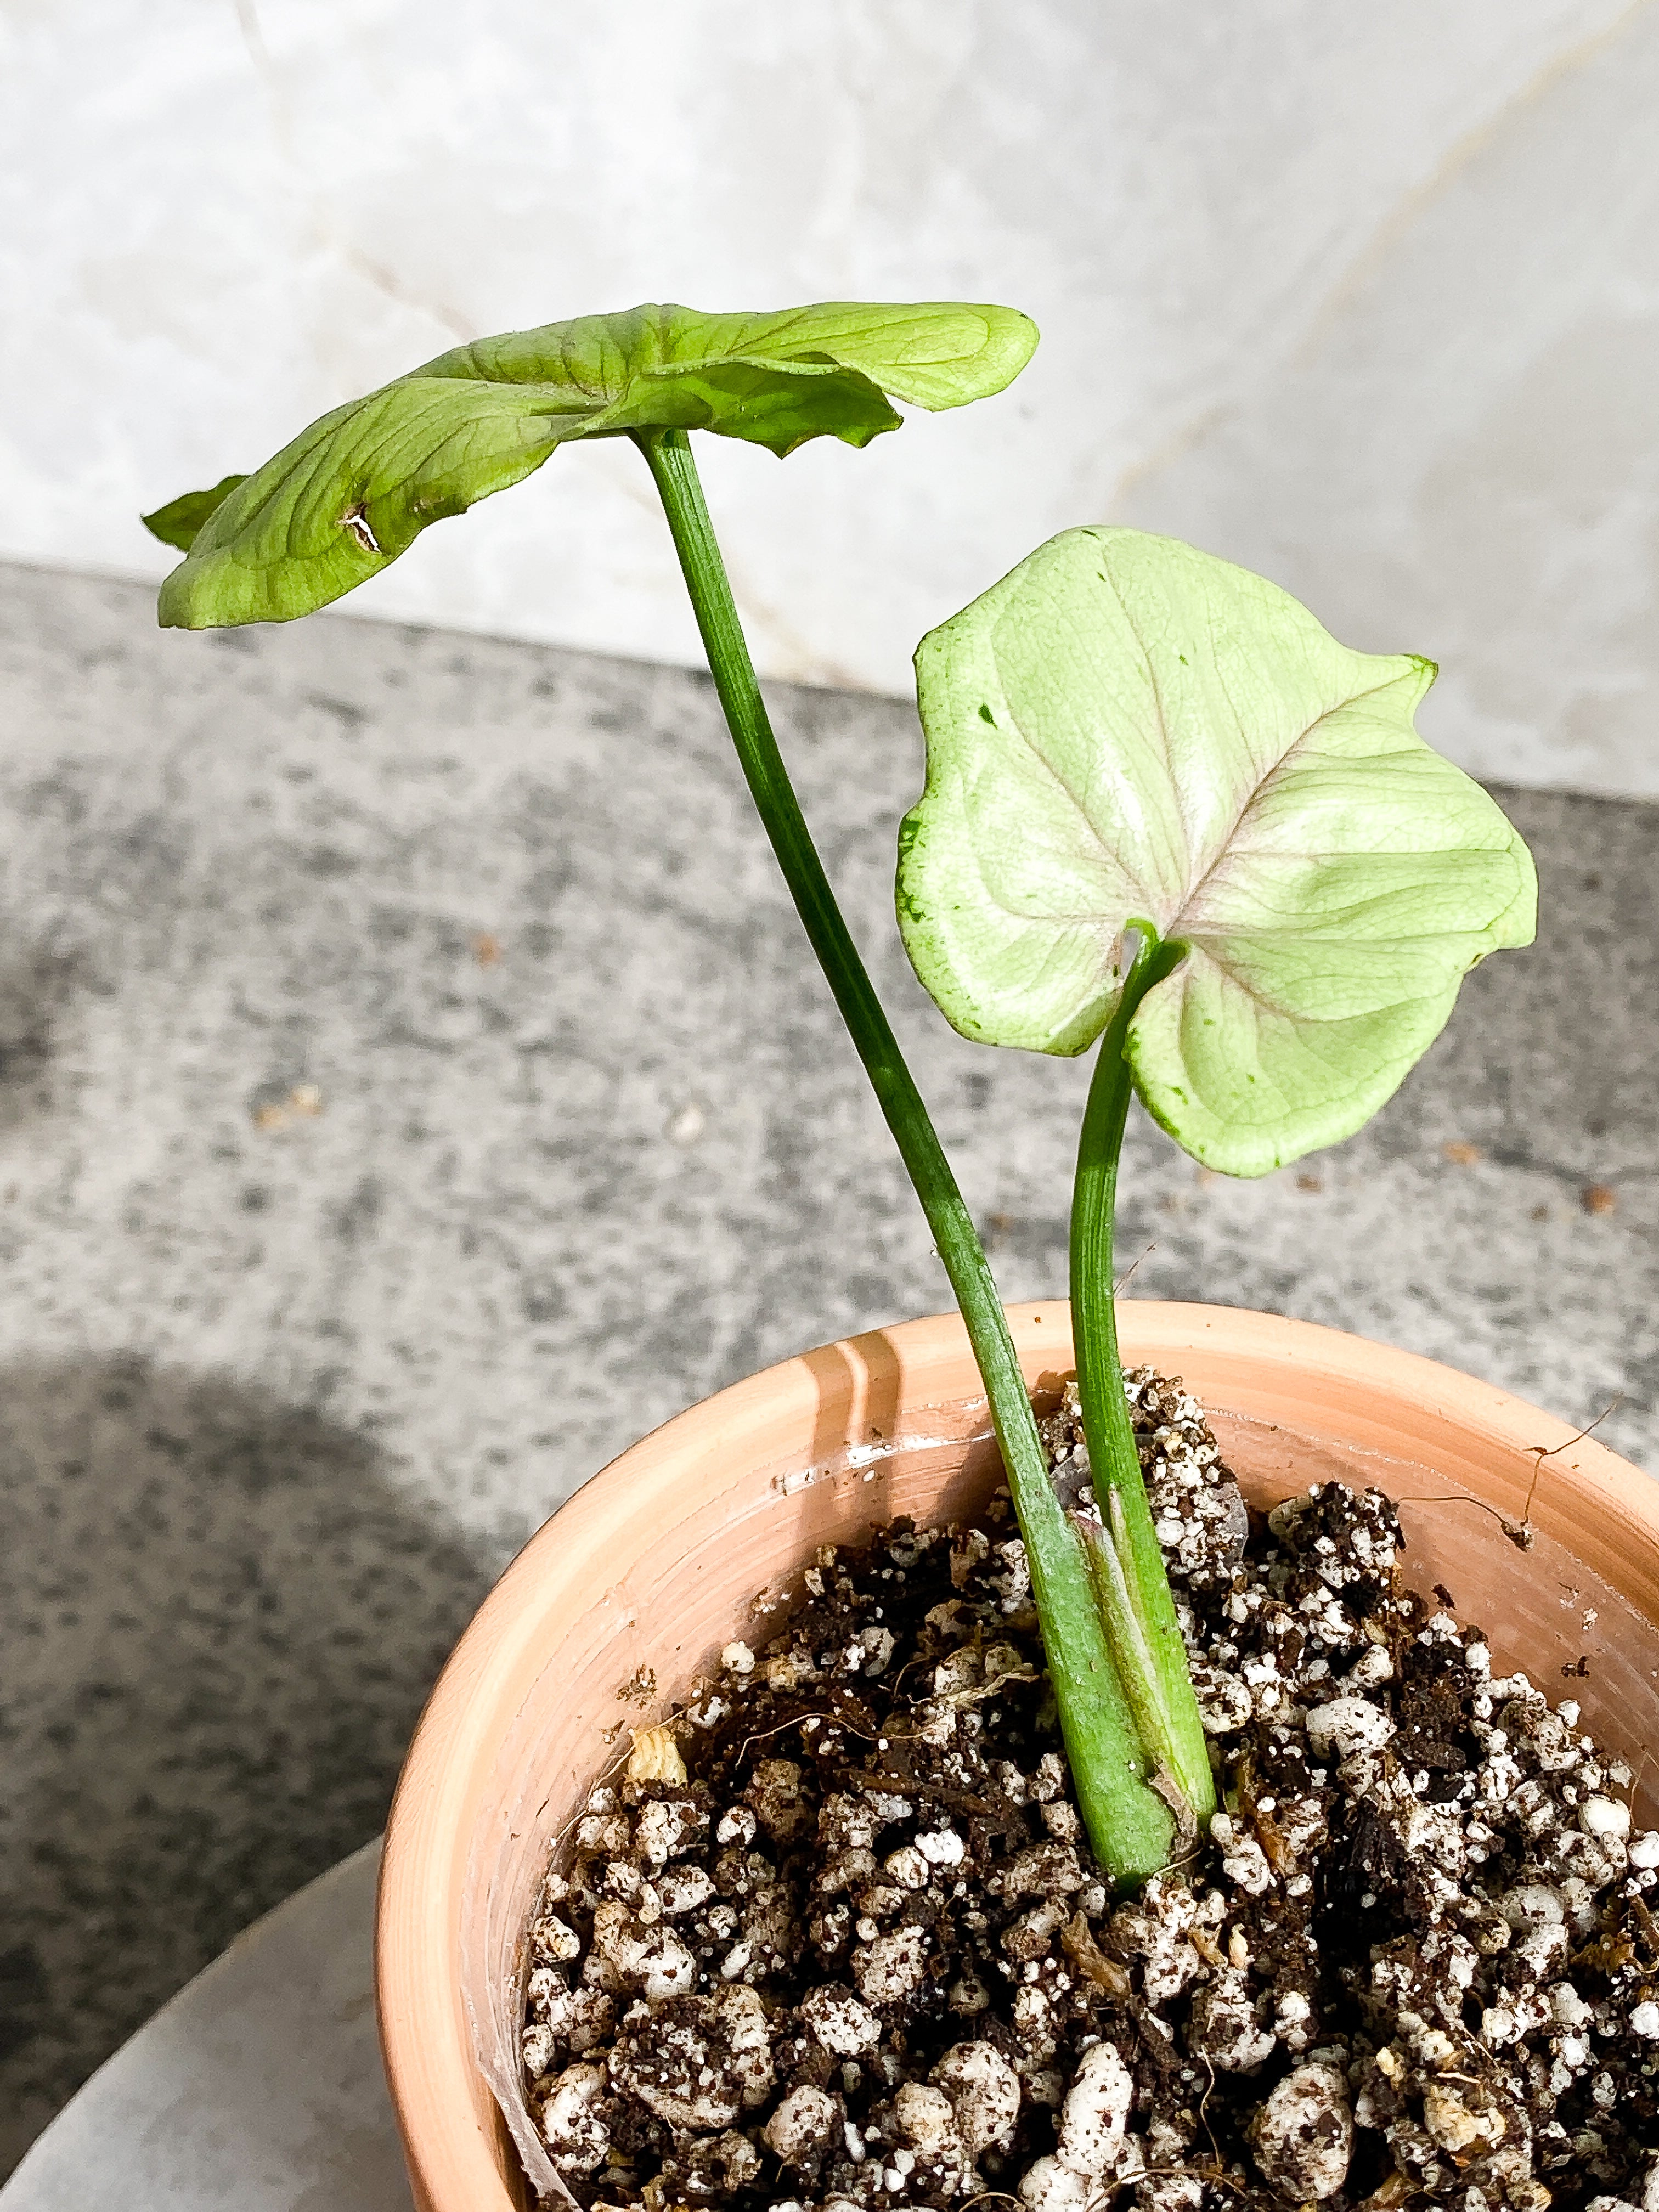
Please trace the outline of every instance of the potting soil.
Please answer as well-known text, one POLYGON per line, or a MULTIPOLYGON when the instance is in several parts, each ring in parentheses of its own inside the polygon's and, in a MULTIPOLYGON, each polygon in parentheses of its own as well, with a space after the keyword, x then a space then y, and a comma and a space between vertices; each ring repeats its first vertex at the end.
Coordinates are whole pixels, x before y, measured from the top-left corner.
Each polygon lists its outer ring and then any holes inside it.
MULTIPOLYGON (((556 1856, 531 1931, 523 2044, 527 2096, 569 2207, 734 2207, 734 2212, 859 2212, 1003 2199, 1030 2212, 1449 2207, 1459 2212, 1659 2212, 1659 1832, 1632 1832, 1630 1771, 1579 1732, 1577 1706, 1494 1668, 1480 1631, 1405 1587, 1396 1509, 1382 1493, 1323 1483, 1254 1523, 1191 1395, 1143 1370, 1128 1384, 1146 1477, 1179 1607, 1224 1810, 1133 1899, 1114 1896, 1083 1840, 1045 1674, 1026 1561, 1005 1492, 976 1527, 926 1531, 898 1521, 863 1549, 820 1552, 799 1608, 769 1642, 728 1646, 720 1674, 639 1747, 632 1773, 600 1784, 556 1856)), ((1071 1504, 1091 1503, 1074 1392, 1043 1425, 1057 1486, 1071 1504)))

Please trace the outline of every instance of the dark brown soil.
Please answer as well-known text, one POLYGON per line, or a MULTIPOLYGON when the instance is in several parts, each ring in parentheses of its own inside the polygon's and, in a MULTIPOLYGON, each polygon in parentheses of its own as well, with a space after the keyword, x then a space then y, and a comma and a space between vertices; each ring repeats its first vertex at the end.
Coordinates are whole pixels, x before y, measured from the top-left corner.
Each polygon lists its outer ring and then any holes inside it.
MULTIPOLYGON (((655 1730, 640 1739, 636 1770, 666 1754, 666 1778, 599 1786, 552 1875, 531 1938, 525 2043, 526 2090, 568 2205, 810 2212, 959 2205, 997 2193, 1033 2212, 1085 2212, 1113 2201, 1155 2212, 1444 2205, 1463 2212, 1659 2212, 1659 1833, 1631 1833, 1628 1775, 1520 1674, 1496 1680, 1481 1634, 1404 1588, 1389 1499, 1325 1484, 1251 1528, 1198 1408, 1179 1383, 1131 1378, 1142 1458, 1179 1600, 1225 1807, 1209 1835, 1133 1901, 1113 1898, 1082 1843, 1042 1664, 1024 1557, 1005 1498, 979 1528, 925 1533, 899 1522, 866 1551, 821 1553, 789 1626, 757 1656, 738 1644, 673 1725, 689 1775, 655 1730)), ((1074 1401, 1044 1425, 1061 1492, 1087 1495, 1074 1401)))

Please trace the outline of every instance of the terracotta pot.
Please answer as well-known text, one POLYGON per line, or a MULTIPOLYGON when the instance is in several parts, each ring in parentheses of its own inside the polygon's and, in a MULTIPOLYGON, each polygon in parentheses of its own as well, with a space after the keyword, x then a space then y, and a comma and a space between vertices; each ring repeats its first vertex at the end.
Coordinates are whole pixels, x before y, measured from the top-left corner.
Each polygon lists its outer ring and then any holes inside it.
MULTIPOLYGON (((520 1943, 550 1847, 634 1726, 656 1716, 735 1635, 759 1643, 818 1543, 848 1540, 902 1511, 926 1522, 969 1516, 1000 1478, 981 1389, 958 1317, 915 1321, 808 1353, 741 1382, 668 1423, 588 1483, 527 1546, 484 1603, 441 1677, 416 1735, 388 1825, 378 1908, 378 1986, 382 2045, 417 2203, 427 2212, 508 2212, 528 2201, 520 2162, 477 2053, 513 2084, 520 1943), (646 1686, 647 1702, 618 1700, 629 1682, 646 1686)), ((1407 1571, 1419 1589, 1449 1588, 1462 1615, 1486 1627, 1499 1665, 1523 1665, 1549 1695, 1579 1698, 1585 1724, 1640 1768, 1659 1725, 1659 1486, 1601 1446, 1505 1393, 1421 1358, 1309 1324, 1221 1308, 1130 1301, 1120 1310, 1125 1364, 1149 1362, 1197 1391, 1249 1498, 1265 1504, 1328 1474, 1386 1487, 1406 1508, 1407 1571), (1529 1499, 1535 1547, 1523 1554, 1475 1499, 1519 1522, 1529 1499), (1588 1677, 1561 1681, 1583 1657, 1588 1677)), ((1069 1310, 1060 1300, 1011 1310, 1010 1322, 1029 1382, 1070 1367, 1069 1310)))

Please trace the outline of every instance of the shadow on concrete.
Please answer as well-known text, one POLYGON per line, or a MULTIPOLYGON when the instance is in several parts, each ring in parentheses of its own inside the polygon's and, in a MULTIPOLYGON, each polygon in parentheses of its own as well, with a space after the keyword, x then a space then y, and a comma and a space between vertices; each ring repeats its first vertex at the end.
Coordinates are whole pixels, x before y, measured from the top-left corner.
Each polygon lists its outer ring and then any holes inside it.
POLYGON ((70 1006, 87 981, 82 957, 42 946, 0 945, 0 1135, 52 1110, 56 1104, 62 1030, 70 1006))
POLYGON ((0 1809, 0 2167, 4 2173, 89 2071, 243 1926, 380 1829, 408 1735, 436 1670, 483 1592, 485 1571, 460 1541, 395 1489, 373 1443, 256 1389, 120 1358, 87 1364, 16 1368, 0 1376, 0 1483, 8 1533, 0 1561, 0 1738, 15 1786, 0 1809))

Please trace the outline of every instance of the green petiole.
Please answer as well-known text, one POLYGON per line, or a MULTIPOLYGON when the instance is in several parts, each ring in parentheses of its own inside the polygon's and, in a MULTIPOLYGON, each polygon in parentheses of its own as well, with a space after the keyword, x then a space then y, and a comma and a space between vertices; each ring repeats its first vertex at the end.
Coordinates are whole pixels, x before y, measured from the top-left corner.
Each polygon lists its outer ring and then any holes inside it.
POLYGON ((1085 1555, 1054 1491, 1030 1401, 988 1261, 941 1146, 824 874, 773 734, 734 605, 686 433, 656 428, 636 435, 661 497, 717 690, 751 794, 806 931, 914 1184, 959 1304, 984 1383, 1026 1550, 1064 1738, 1086 1831, 1096 1856, 1120 1884, 1136 1885, 1166 1863, 1175 1824, 1167 1804, 1148 1784, 1150 1762, 1104 1632, 1085 1555))
POLYGON ((1177 965, 1187 948, 1162 941, 1149 921, 1131 922, 1134 943, 1113 1014, 1103 1036, 1079 1139, 1070 1235, 1070 1290, 1079 1397, 1093 1487, 1104 1525, 1091 1536, 1091 1557, 1110 1639, 1148 1749, 1169 1771, 1202 1825, 1216 1810, 1214 1783, 1175 1604, 1148 1502, 1126 1396, 1116 1331, 1114 1292, 1114 1228, 1116 1182, 1132 1082, 1123 1051, 1132 1018, 1144 997, 1177 965))

